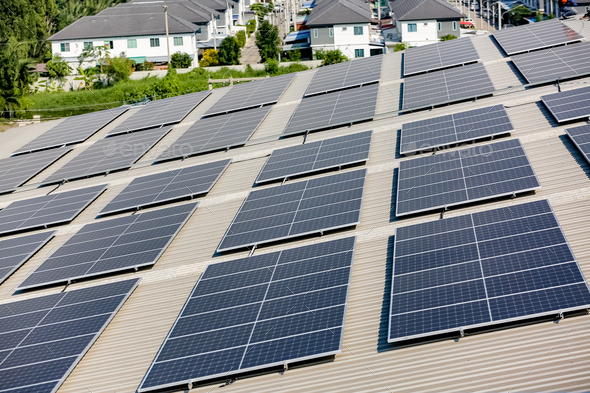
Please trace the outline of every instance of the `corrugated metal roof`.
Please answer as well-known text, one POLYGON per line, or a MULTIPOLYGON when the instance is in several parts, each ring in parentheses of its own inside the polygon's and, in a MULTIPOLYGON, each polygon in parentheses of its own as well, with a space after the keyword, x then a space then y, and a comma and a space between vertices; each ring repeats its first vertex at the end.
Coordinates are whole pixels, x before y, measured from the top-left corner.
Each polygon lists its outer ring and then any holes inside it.
MULTIPOLYGON (((310 134, 307 140, 312 141, 373 129, 374 133, 360 224, 355 228, 260 248, 257 254, 353 235, 358 235, 344 338, 343 352, 330 362, 243 379, 223 388, 223 392, 326 392, 463 391, 590 391, 590 316, 569 317, 557 323, 547 322, 405 348, 387 343, 388 314, 393 236, 397 227, 439 219, 439 212, 406 219, 396 219, 393 213, 395 189, 393 174, 400 161, 412 158, 400 157, 396 152, 401 125, 406 122, 503 103, 517 130, 509 138, 520 138, 542 185, 536 193, 452 209, 444 215, 448 217, 545 198, 549 199, 586 277, 590 277, 590 247, 587 218, 590 214, 590 166, 565 135, 564 129, 572 125, 558 125, 539 100, 539 96, 558 91, 553 84, 524 90, 521 77, 488 36, 477 36, 472 38, 496 88, 504 90, 490 97, 402 115, 398 114, 402 79, 401 52, 384 55, 376 120, 310 134)), ((231 88, 217 89, 131 170, 67 183, 59 188, 64 191, 109 182, 110 188, 69 225, 58 227, 57 236, 0 287, 0 303, 62 291, 61 287, 12 295, 15 287, 52 252, 84 225, 95 221, 95 215, 135 177, 227 158, 235 160, 207 196, 198 199, 202 204, 153 268, 71 284, 72 289, 141 276, 144 280, 62 386, 59 392, 132 392, 136 389, 200 274, 207 265, 246 256, 247 251, 216 255, 215 250, 272 149, 300 144, 303 137, 277 139, 303 95, 316 70, 298 74, 246 146, 152 166, 151 161, 221 97, 231 93, 231 88)), ((15 193, 0 196, 0 208, 12 201, 45 194, 53 188, 35 188, 34 184, 48 176, 132 114, 132 109, 72 151, 15 193)), ((48 122, 9 130, 0 135, 0 157, 5 157, 58 122, 48 122)), ((563 91, 587 85, 590 77, 561 83, 563 91)), ((196 388, 190 392, 210 392, 219 389, 218 384, 196 388)), ((589 36, 590 28, 578 22, 572 22, 571 26, 589 36)))

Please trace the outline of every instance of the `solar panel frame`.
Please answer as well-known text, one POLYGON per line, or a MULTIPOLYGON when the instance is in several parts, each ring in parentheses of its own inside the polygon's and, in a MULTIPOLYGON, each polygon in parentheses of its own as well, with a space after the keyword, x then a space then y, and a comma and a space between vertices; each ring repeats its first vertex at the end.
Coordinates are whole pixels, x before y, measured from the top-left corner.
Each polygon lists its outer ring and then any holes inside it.
POLYGON ((251 191, 240 207, 219 244, 216 252, 222 252, 279 241, 312 234, 354 226, 360 223, 367 169, 362 169, 334 175, 287 184, 257 191, 251 191), (290 223, 263 226, 258 224, 250 231, 231 230, 246 222, 260 221, 264 219, 271 220, 275 217, 292 213, 293 218, 286 234, 282 234, 276 229, 254 240, 250 239, 239 242, 230 240, 230 237, 240 235, 245 237, 249 234, 288 225, 290 223), (300 209, 303 200, 317 199, 322 196, 326 197, 347 191, 349 196, 346 200, 320 205, 312 205, 304 209, 300 209), (338 207, 348 202, 353 204, 342 213, 337 211, 323 216, 313 215, 314 218, 296 220, 303 210, 309 211, 323 207, 322 211, 330 213, 326 206, 338 207), (334 185, 349 183, 353 186, 356 180, 361 183, 358 187, 341 190, 328 194, 314 194, 310 191, 311 196, 305 199, 306 191, 314 189, 327 189, 334 185), (245 206, 255 200, 268 199, 274 198, 283 200, 269 206, 282 206, 283 211, 275 211, 269 208, 268 202, 260 207, 244 210, 245 206), (294 231, 293 227, 297 224, 314 222, 321 222, 324 226, 307 230, 294 231), (351 214, 356 217, 345 217, 348 221, 340 223, 324 224, 327 218, 351 214), (255 217, 250 219, 241 219, 255 210, 265 209, 266 216, 255 217), (281 196, 297 195, 301 190, 301 195, 292 201, 286 200, 281 196), (360 188, 360 196, 349 195, 360 188), (298 201, 297 207, 293 210, 294 206, 288 205, 298 201), (312 188, 306 188, 312 183, 312 188), (258 195, 268 195, 260 197, 258 195))
MULTIPOLYGON (((243 373, 267 369, 276 366, 309 360, 341 353, 345 326, 354 257, 356 250, 356 237, 350 237, 301 247, 224 262, 215 266, 209 265, 200 277, 158 351, 138 388, 140 393, 161 389, 243 373), (182 338, 178 335, 173 336, 182 318, 190 318, 205 312, 210 313, 224 309, 223 305, 214 309, 210 307, 205 311, 194 310, 192 315, 187 312, 193 300, 203 296, 215 296, 228 292, 219 292, 205 293, 197 292, 206 280, 224 277, 223 273, 208 278, 209 270, 217 269, 244 261, 245 268, 241 270, 231 270, 231 275, 254 273, 258 270, 266 271, 264 264, 274 266, 275 272, 283 266, 291 265, 292 270, 296 264, 314 259, 330 257, 339 254, 343 254, 348 263, 335 269, 306 271, 302 269, 284 278, 279 277, 275 282, 274 275, 265 281, 260 281, 259 286, 267 286, 267 292, 261 302, 252 296, 249 303, 243 302, 236 306, 245 307, 259 303, 259 312, 254 321, 251 335, 244 347, 243 360, 238 368, 225 372, 198 377, 178 379, 157 385, 145 386, 155 364, 166 348, 166 344, 172 340, 182 338), (264 340, 252 341, 257 325, 272 320, 276 321, 282 318, 274 314, 266 315, 261 315, 266 304, 305 295, 310 292, 315 293, 327 291, 346 286, 346 291, 343 302, 322 307, 312 305, 311 313, 325 310, 327 306, 333 308, 343 305, 341 323, 339 327, 339 340, 338 349, 324 352, 318 352, 312 355, 274 361, 251 367, 241 368, 247 353, 246 348, 263 344, 264 340), (340 269, 348 269, 346 284, 336 283, 322 287, 313 292, 314 287, 308 291, 286 296, 278 295, 269 299, 267 297, 273 283, 301 278, 305 274, 311 276, 329 273, 340 269), (299 252, 300 257, 296 259, 291 255, 299 252), (283 254, 288 256, 286 261, 281 260, 283 254)), ((310 330, 294 336, 288 333, 284 336, 272 337, 270 341, 284 340, 293 337, 301 337, 319 332, 321 330, 310 330)), ((230 329, 238 325, 230 325, 226 327, 198 330, 193 336, 214 331, 230 329)), ((228 348, 219 348, 211 353, 228 351, 228 348)), ((207 356, 197 352, 187 357, 207 356)), ((178 358, 168 358, 162 361, 173 361, 178 358)), ((291 315, 300 315, 296 309, 291 315)), ((243 285, 235 290, 244 290, 243 285)), ((242 357, 242 353, 236 353, 236 356, 242 357)), ((334 326, 327 330, 337 330, 334 326)), ((191 333, 185 331, 185 337, 191 333)))
POLYGON ((257 177, 256 182, 258 184, 300 175, 313 173, 324 170, 368 161, 372 138, 373 131, 366 131, 364 132, 328 139, 281 149, 274 150, 263 166, 257 177), (331 145, 344 144, 353 142, 360 143, 357 147, 367 147, 359 151, 349 147, 345 147, 349 152, 346 156, 334 157, 329 164, 315 167, 321 154, 330 153, 330 150, 321 152, 324 146, 329 149, 331 145), (273 165, 283 156, 292 157, 291 159, 286 159, 282 162, 291 163, 288 168, 300 168, 302 165, 311 163, 312 168, 304 169, 303 168, 270 175, 267 173, 280 172, 280 168, 274 169, 268 169, 273 165), (344 157, 354 155, 351 159, 347 160, 344 157), (316 152, 311 152, 317 147, 316 152), (368 143, 362 142, 368 139, 368 143), (305 161, 306 157, 310 160, 305 161))
POLYGON ((334 64, 326 67, 321 67, 314 75, 306 90, 305 95, 307 97, 319 94, 336 91, 348 88, 379 82, 381 77, 381 72, 383 56, 370 56, 372 57, 355 59, 347 62, 334 64))
POLYGON ((585 159, 590 163, 590 124, 580 126, 566 129, 565 130, 568 136, 576 146, 585 159))
POLYGON ((505 109, 503 104, 431 118, 403 124, 401 129, 400 148, 400 154, 405 155, 445 146, 449 144, 461 143, 475 140, 484 137, 491 137, 514 132, 514 127, 505 109), (459 132, 466 135, 463 138, 459 137, 457 122, 461 121, 460 127, 466 129, 471 124, 464 124, 464 120, 473 118, 475 124, 480 123, 484 123, 482 128, 474 129, 475 125, 465 132, 459 132), (415 135, 408 135, 416 129, 422 130, 421 134, 426 134, 425 139, 406 141, 415 135), (442 129, 454 130, 449 134, 440 134, 441 129, 437 128, 439 124, 443 124, 449 122, 449 126, 442 129), (504 122, 497 124, 492 124, 492 122, 500 119, 504 122), (428 142, 439 139, 439 142, 428 142), (492 117, 498 113, 498 117, 494 118, 492 117), (493 129, 493 131, 484 131, 487 129, 493 129), (492 115, 487 115, 493 111, 492 115), (446 139, 441 142, 440 139, 446 139))
POLYGON ((72 150, 71 148, 59 148, 30 154, 22 155, 0 159, 0 194, 9 193, 17 189, 46 169, 66 154, 72 150), (29 170, 30 166, 25 168, 26 163, 34 164, 37 160, 41 165, 33 165, 32 170, 29 170), (21 172, 16 174, 11 172, 17 169, 21 172), (2 168, 6 166, 11 166, 8 169, 2 168))
MULTIPOLYGON (((543 200, 497 209, 455 217, 449 219, 419 224, 397 229, 393 255, 392 284, 390 298, 388 342, 391 343, 409 340, 479 328, 550 316, 561 313, 590 308, 590 288, 584 275, 559 222, 548 200, 544 199, 543 200), (479 264, 481 276, 472 280, 481 280, 485 288, 484 298, 477 298, 469 300, 466 304, 474 304, 478 302, 488 301, 486 313, 489 311, 489 322, 466 324, 463 326, 458 326, 409 335, 394 337, 392 339, 392 319, 394 315, 403 315, 393 313, 394 304, 393 299, 395 292, 394 283, 396 275, 396 262, 398 246, 398 235, 399 231, 404 229, 439 225, 441 227, 433 230, 427 228, 425 232, 421 229, 415 229, 413 237, 403 238, 400 241, 416 239, 423 237, 434 236, 438 234, 445 234, 444 230, 453 231, 457 232, 457 226, 443 227, 453 219, 456 221, 465 221, 465 230, 473 230, 474 236, 474 242, 459 243, 452 245, 449 252, 453 252, 452 249, 457 249, 463 245, 474 244, 478 251, 476 259, 472 261, 479 264), (585 289, 588 293, 589 303, 587 304, 571 307, 501 319, 494 320, 493 315, 492 308, 489 304, 490 299, 495 299, 507 296, 514 296, 534 292, 538 290, 551 290, 551 286, 543 288, 529 289, 524 291, 508 293, 503 295, 495 293, 498 296, 490 296, 487 288, 486 279, 505 275, 497 272, 489 274, 484 273, 483 262, 487 260, 491 265, 493 260, 517 253, 527 253, 537 251, 545 248, 554 255, 549 258, 557 259, 556 253, 552 251, 547 247, 556 247, 565 244, 571 258, 569 261, 542 265, 536 265, 525 269, 521 266, 512 270, 507 272, 506 275, 515 275, 520 273, 559 265, 563 265, 575 262, 577 268, 582 280, 579 284, 585 284, 585 289), (548 243, 534 244, 540 247, 520 250, 514 250, 506 245, 506 252, 502 254, 487 256, 483 258, 479 252, 481 244, 487 241, 492 241, 500 239, 502 234, 500 230, 495 231, 501 236, 495 237, 488 237, 481 240, 477 237, 477 232, 476 228, 494 224, 516 222, 517 220, 540 216, 550 214, 557 226, 547 228, 542 228, 537 231, 538 232, 557 228, 563 241, 559 243, 552 243, 548 246, 545 245, 548 243), (515 216, 513 210, 519 209, 524 206, 533 210, 533 205, 538 206, 545 204, 549 209, 548 213, 543 213, 515 216), (492 221, 484 221, 476 225, 475 216, 480 217, 486 215, 494 216, 492 221), (509 220, 502 218, 502 212, 507 210, 512 213, 509 220)), ((438 305, 433 309, 441 309, 461 304, 456 302, 438 305)), ((526 229, 520 228, 521 232, 516 231, 514 235, 533 233, 525 224, 523 224, 526 229)), ((446 264, 439 268, 465 265, 471 261, 465 262, 458 262, 454 264, 446 264)), ((440 285, 432 285, 416 289, 415 291, 434 289, 442 286, 440 285)), ((441 252, 441 248, 432 247, 426 251, 419 249, 423 254, 429 252, 441 252)), ((464 276, 465 280, 451 281, 449 285, 465 283, 468 278, 464 276)), ((411 273, 427 272, 429 269, 413 270, 411 273)), ((424 309, 416 309, 418 310, 406 312, 410 314, 424 311, 424 309)), ((511 230, 515 230, 515 224, 510 227, 511 230)), ((405 254, 400 257, 409 256, 414 254, 405 254)), ((560 286, 575 285, 566 283, 560 286)), ((453 315, 454 320, 458 319, 457 315, 453 315)), ((414 299, 419 299, 417 294, 414 299)), ((491 291, 495 292, 493 286, 491 291)), ((417 319, 416 314, 413 319, 417 319)))
POLYGON ((172 126, 166 126, 149 130, 145 130, 139 133, 133 133, 100 140, 96 142, 81 153, 72 160, 42 181, 41 185, 47 185, 85 178, 101 174, 105 174, 129 168, 139 160, 162 139, 171 131, 172 126), (95 164, 90 169, 85 169, 85 160, 95 164), (112 164, 112 157, 119 160, 112 164), (84 166, 83 170, 75 169, 84 166), (100 157, 99 161, 95 158, 100 157))
POLYGON ((56 225, 70 222, 74 219, 107 189, 107 185, 101 185, 47 195, 13 202, 0 211, 0 236, 12 233, 42 228, 46 228, 50 225, 56 225), (49 206, 62 202, 66 199, 76 199, 65 205, 61 205, 63 210, 59 211, 60 205, 54 206, 49 206), (60 216, 53 219, 39 221, 40 218, 54 216, 56 215, 60 216), (42 216, 35 217, 39 214, 47 213, 52 210, 56 212, 42 216))
POLYGON ((73 280, 91 278, 97 276, 155 265, 161 256, 166 250, 191 217, 198 206, 199 201, 187 204, 170 207, 87 224, 50 255, 43 263, 20 284, 17 289, 22 290, 69 282, 73 280), (59 275, 50 274, 46 280, 32 279, 38 274, 90 264, 93 264, 82 273, 76 271, 59 275), (140 242, 152 242, 159 238, 168 238, 165 243, 154 248, 143 251, 137 247, 129 247, 140 242), (99 264, 106 265, 106 261, 115 259, 127 256, 129 263, 99 270, 94 267, 99 264), (139 227, 149 220, 159 222, 163 224, 155 227, 146 227, 141 231, 125 232, 135 225, 139 227), (145 234, 149 231, 155 232, 149 237, 125 243, 119 241, 123 236, 127 236, 131 241, 133 236, 145 234), (150 253, 154 251, 158 252, 144 261, 132 263, 130 255, 137 257, 142 253, 150 253), (173 232, 160 236, 155 231, 165 226, 175 226, 179 226, 173 232), (128 254, 107 256, 108 252, 117 247, 129 251, 128 254), (165 225, 174 215, 179 216, 184 215, 184 218, 180 221, 165 225), (79 243, 94 243, 94 248, 82 249, 79 243), (79 263, 69 263, 68 256, 76 255, 76 259, 79 263), (94 252, 102 250, 106 248, 98 257, 90 255, 94 252), (89 262, 84 262, 82 253, 90 256, 89 262), (124 227, 119 235, 115 231, 115 227, 124 227), (101 231, 99 237, 95 234, 89 237, 89 233, 101 231), (60 265, 60 261, 66 261, 68 264, 60 265), (109 236, 117 239, 110 240, 109 236), (174 211, 181 211, 175 215, 174 211), (92 240, 79 240, 88 238, 92 240))
MULTIPOLYGON (((59 379, 53 379, 48 382, 43 380, 37 381, 27 385, 9 386, 7 391, 29 391, 34 387, 44 386, 43 392, 54 393, 58 390, 80 361, 104 331, 140 283, 141 277, 88 288, 78 289, 6 304, 7 308, 10 304, 12 310, 17 310, 20 302, 21 307, 24 303, 32 304, 36 301, 41 303, 45 301, 48 305, 40 304, 36 309, 38 313, 48 310, 44 317, 31 330, 29 326, 18 330, 29 330, 32 335, 34 329, 51 329, 51 326, 69 324, 85 319, 87 322, 92 317, 97 318, 109 314, 106 319, 96 326, 97 331, 89 331, 80 337, 69 336, 55 337, 47 337, 43 341, 34 343, 30 346, 20 347, 29 336, 28 335, 13 349, 13 353, 21 349, 43 346, 47 348, 69 340, 84 340, 86 336, 90 336, 86 345, 66 358, 49 358, 37 363, 31 363, 17 364, 12 370, 16 367, 25 367, 37 364, 43 366, 76 356, 69 365, 61 362, 63 373, 59 379), (63 310, 70 306, 70 313, 75 313, 77 307, 84 304, 95 303, 114 298, 120 297, 118 304, 107 304, 104 314, 91 314, 90 318, 78 317, 74 314, 63 322, 39 326, 42 321, 53 312, 62 312, 62 317, 68 317, 67 314, 63 315, 63 310), (107 291, 102 297, 96 297, 96 291, 107 291), (66 303, 70 300, 65 300, 66 304, 59 305, 65 299, 72 299, 73 303, 66 303), (119 292, 112 291, 120 286, 119 292)), ((17 317, 27 312, 16 313, 17 317)), ((4 318, 10 318, 10 314, 4 318)), ((53 353, 50 349, 47 353, 53 353)), ((83 346, 84 341, 80 341, 83 346)), ((10 354, 6 359, 10 359, 10 354)))
POLYGON ((0 240, 0 253, 3 257, 0 257, 0 284, 7 280, 11 275, 23 265, 55 236, 56 231, 50 231, 0 240), (8 262, 9 259, 15 262, 8 262), (27 249, 22 250, 23 247, 27 249), (10 265, 7 263, 13 263, 10 265))
POLYGON ((404 55, 404 77, 426 72, 438 70, 467 64, 480 61, 481 59, 475 48, 471 39, 467 38, 459 39, 410 48, 405 50, 404 55))
MULTIPOLYGON (((541 188, 539 180, 519 139, 514 139, 481 146, 479 154, 470 152, 471 148, 459 150, 455 152, 423 157, 401 162, 399 168, 396 203, 396 217, 414 214, 446 208, 463 204, 477 202, 504 196, 533 191, 541 188), (490 148, 489 158, 496 152, 503 152, 520 149, 523 154, 516 156, 512 156, 507 159, 500 158, 496 160, 474 164, 470 167, 487 165, 491 162, 500 162, 515 158, 523 157, 527 164, 516 167, 501 168, 502 171, 523 168, 529 169, 531 173, 520 177, 516 176, 507 180, 503 180, 492 183, 467 186, 466 179, 479 177, 500 172, 484 172, 476 174, 471 171, 471 175, 465 173, 464 169, 469 167, 464 165, 463 160, 475 157, 481 157, 488 158, 482 152, 484 148, 490 148), (446 184, 452 188, 452 182, 463 183, 461 188, 445 190, 441 193, 435 194, 426 194, 415 198, 404 200, 403 196, 415 188, 435 185, 433 184, 417 184, 411 188, 403 188, 400 183, 414 178, 428 176, 428 173, 412 177, 406 178, 402 175, 401 170, 411 171, 416 168, 409 165, 431 161, 426 165, 419 165, 435 167, 443 162, 435 160, 444 160, 448 163, 455 162, 455 168, 449 165, 449 170, 435 173, 430 176, 448 173, 452 170, 461 171, 460 177, 447 179, 446 184), (401 202, 427 198, 438 195, 442 197, 453 192, 465 192, 465 199, 457 199, 456 201, 438 204, 416 209, 400 211, 401 202), (532 185, 524 188, 497 193, 493 193, 488 185, 519 181, 519 185, 525 178, 533 178, 532 185), (469 190, 486 187, 490 190, 491 195, 473 198, 469 197, 469 190), (401 167, 408 164, 406 168, 401 167)), ((434 184, 439 184, 439 190, 445 184, 444 180, 434 184)))
POLYGON ((373 119, 375 115, 379 84, 369 84, 361 87, 357 87, 323 95, 319 95, 303 98, 291 116, 288 123, 282 133, 283 136, 294 135, 303 133, 307 131, 313 131, 340 126, 373 119), (366 105, 359 105, 358 102, 362 102, 366 105))
POLYGON ((128 118, 112 130, 106 137, 138 131, 180 123, 190 113, 211 94, 211 90, 205 90, 203 91, 177 96, 149 102, 128 118), (149 120, 141 120, 148 114, 149 120))
MULTIPOLYGON (((192 197, 208 193, 213 187, 232 161, 232 159, 228 159, 210 163, 187 167, 174 170, 136 178, 112 200, 100 211, 99 216, 143 208, 155 205, 174 201, 188 197, 192 197), (162 193, 166 192, 167 188, 175 184, 174 181, 181 176, 186 176, 186 172, 198 168, 204 168, 200 171, 205 171, 208 169, 216 169, 219 171, 214 179, 203 185, 196 182, 194 177, 190 179, 192 188, 186 186, 187 192, 181 193, 177 193, 173 196, 157 199, 162 193), (136 200, 151 196, 146 194, 154 189, 158 192, 155 200, 151 198, 142 203, 136 200), (141 196, 128 199, 122 199, 126 192, 140 192, 141 196), (145 183, 150 183, 164 180, 171 180, 164 185, 162 184, 155 185, 151 184, 145 185, 145 183), (133 204, 128 203, 118 207, 115 205, 121 205, 124 201, 134 200, 137 202, 133 204), (196 191, 192 191, 197 187, 202 186, 196 191)), ((184 184, 187 180, 182 181, 184 184)))
POLYGON ((14 156, 68 145, 83 142, 116 119, 127 111, 130 107, 121 107, 95 112, 69 117, 30 142, 20 148, 12 154, 14 156), (43 142, 49 138, 51 141, 43 142))
POLYGON ((490 95, 496 90, 487 72, 485 66, 481 63, 476 63, 458 67, 445 69, 424 74, 420 74, 404 78, 402 104, 402 112, 425 108, 429 108, 443 104, 476 98, 484 96, 490 95), (446 97, 446 99, 438 98, 440 97, 446 97), (470 92, 465 95, 465 91, 470 92))
POLYGON ((581 88, 551 94, 539 97, 542 99, 541 100, 554 117, 559 123, 585 118, 590 118, 590 87, 583 87, 581 88))

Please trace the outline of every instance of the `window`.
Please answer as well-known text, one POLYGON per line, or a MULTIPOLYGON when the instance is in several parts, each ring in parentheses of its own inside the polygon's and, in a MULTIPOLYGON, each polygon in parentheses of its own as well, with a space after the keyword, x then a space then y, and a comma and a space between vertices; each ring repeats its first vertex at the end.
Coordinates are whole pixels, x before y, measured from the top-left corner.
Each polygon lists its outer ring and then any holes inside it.
POLYGON ((127 39, 127 48, 137 48, 137 40, 135 39, 127 39))
POLYGON ((150 38, 150 47, 159 47, 160 45, 159 38, 150 38))
POLYGON ((363 26, 355 26, 354 29, 354 35, 363 35, 363 26))
POLYGON ((108 49, 113 49, 113 41, 104 41, 104 47, 108 49))
POLYGON ((364 57, 364 49, 355 49, 355 57, 357 58, 364 57))
POLYGON ((85 51, 92 50, 93 48, 93 43, 91 42, 84 42, 84 46, 83 47, 85 51))
POLYGON ((173 41, 174 46, 182 46, 183 44, 183 37, 175 37, 174 36, 173 41))
POLYGON ((455 20, 453 23, 453 30, 456 31, 457 29, 457 23, 455 20))
POLYGON ((438 31, 441 31, 442 29, 442 23, 440 22, 438 22, 438 31))
POLYGON ((200 28, 198 29, 197 29, 195 34, 201 34, 201 28, 200 28))
POLYGON ((408 23, 408 32, 417 32, 417 24, 415 23, 408 23))
POLYGON ((68 43, 61 43, 60 46, 61 52, 69 52, 70 50, 70 44, 68 43))
POLYGON ((329 37, 333 37, 334 36, 333 32, 333 28, 328 28, 329 33, 329 37))
POLYGON ((220 14, 219 14, 215 16, 216 21, 217 20, 220 20, 220 14))
POLYGON ((426 27, 428 26, 428 23, 424 23, 423 26, 426 27))
POLYGON ((314 33, 313 31, 314 35, 314 38, 318 38, 318 29, 314 29, 314 33))

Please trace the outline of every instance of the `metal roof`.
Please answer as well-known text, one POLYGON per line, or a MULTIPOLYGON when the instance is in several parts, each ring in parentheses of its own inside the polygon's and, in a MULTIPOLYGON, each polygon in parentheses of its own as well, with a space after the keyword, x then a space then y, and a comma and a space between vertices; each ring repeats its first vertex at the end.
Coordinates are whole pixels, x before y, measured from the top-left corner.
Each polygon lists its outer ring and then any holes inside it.
POLYGON ((358 0, 317 0, 313 9, 306 22, 306 26, 319 26, 339 24, 371 23, 371 15, 369 10, 365 3, 358 0))
POLYGON ((454 19, 463 17, 459 10, 447 3, 440 0, 397 0, 392 3, 392 9, 395 19, 400 21, 404 20, 425 20, 454 19))

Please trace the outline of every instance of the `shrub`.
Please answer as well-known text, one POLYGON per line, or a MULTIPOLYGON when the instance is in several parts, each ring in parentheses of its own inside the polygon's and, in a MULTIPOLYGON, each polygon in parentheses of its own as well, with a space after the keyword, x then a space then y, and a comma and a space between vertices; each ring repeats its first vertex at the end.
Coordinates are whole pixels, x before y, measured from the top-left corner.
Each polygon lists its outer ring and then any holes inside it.
POLYGON ((323 49, 317 49, 316 51, 315 49, 314 56, 315 60, 324 60, 326 51, 323 49))
POLYGON ((394 48, 394 52, 402 51, 408 48, 410 46, 406 43, 397 43, 394 48))
POLYGON ((47 62, 46 68, 50 76, 54 78, 60 79, 67 76, 71 74, 72 69, 68 62, 64 59, 58 54, 55 54, 52 59, 47 62))
POLYGON ((127 80, 133 71, 134 62, 126 57, 110 57, 105 59, 106 61, 106 66, 104 69, 104 71, 108 77, 112 78, 113 81, 116 82, 127 80))
POLYGON ((301 51, 298 49, 294 49, 288 52, 288 56, 289 60, 295 62, 299 62, 301 59, 301 51))
POLYGON ((459 38, 451 34, 448 34, 440 37, 440 41, 447 41, 459 38))
POLYGON ((219 64, 224 65, 238 65, 241 54, 240 46, 235 38, 227 36, 221 43, 218 50, 218 60, 219 64))
POLYGON ((182 52, 177 52, 171 55, 171 66, 174 68, 186 68, 190 67, 192 63, 192 59, 189 54, 182 52))
POLYGON ((246 33, 249 38, 256 29, 256 21, 257 20, 253 19, 249 21, 248 21, 246 25, 246 33))
POLYGON ((268 59, 265 64, 265 71, 269 74, 274 74, 278 73, 279 69, 279 64, 278 60, 274 59, 268 59))
POLYGON ((246 32, 243 30, 241 30, 236 33, 236 37, 235 37, 238 43, 241 48, 245 47, 246 42, 247 40, 246 36, 246 32))
POLYGON ((340 50, 336 49, 337 50, 330 50, 326 51, 322 65, 324 66, 343 62, 348 61, 348 59, 340 50))
POLYGON ((142 63, 137 63, 135 67, 135 70, 138 71, 150 71, 154 69, 154 63, 150 62, 148 62, 147 60, 142 63))
POLYGON ((218 56, 218 52, 213 49, 208 49, 204 51, 203 57, 199 62, 199 66, 204 67, 212 66, 216 66, 219 65, 218 56))

